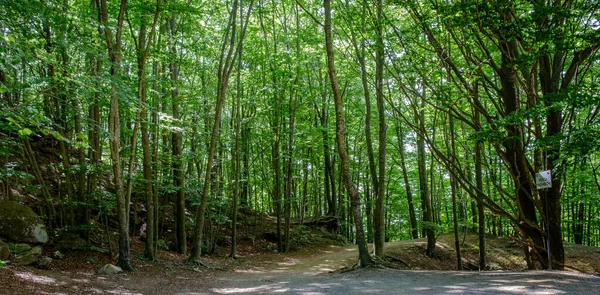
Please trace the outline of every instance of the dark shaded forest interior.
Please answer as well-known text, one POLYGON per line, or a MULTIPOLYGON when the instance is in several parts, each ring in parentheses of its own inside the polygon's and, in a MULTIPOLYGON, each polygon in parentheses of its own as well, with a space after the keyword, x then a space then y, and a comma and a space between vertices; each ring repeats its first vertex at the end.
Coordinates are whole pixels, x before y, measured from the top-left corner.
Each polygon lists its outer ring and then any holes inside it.
POLYGON ((0 271, 34 265, 42 269, 67 268, 65 260, 92 258, 126 271, 161 261, 185 261, 189 270, 221 264, 234 267, 236 262, 215 262, 215 257, 241 260, 258 253, 291 253, 333 245, 357 245, 356 267, 385 266, 418 269, 489 270, 506 269, 549 269, 599 273, 594 257, 600 243, 600 11, 598 1, 492 1, 272 0, 186 1, 172 0, 0 1, 0 267, 0 271), (386 246, 402 242, 393 250, 386 246))

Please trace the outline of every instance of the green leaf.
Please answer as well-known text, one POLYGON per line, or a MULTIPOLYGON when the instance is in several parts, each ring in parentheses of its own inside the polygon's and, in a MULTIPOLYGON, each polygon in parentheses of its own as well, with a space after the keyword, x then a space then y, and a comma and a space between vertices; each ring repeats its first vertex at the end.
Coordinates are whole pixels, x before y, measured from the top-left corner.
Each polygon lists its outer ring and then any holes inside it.
POLYGON ((26 128, 22 129, 18 131, 21 136, 28 136, 32 134, 33 133, 29 128, 26 128))

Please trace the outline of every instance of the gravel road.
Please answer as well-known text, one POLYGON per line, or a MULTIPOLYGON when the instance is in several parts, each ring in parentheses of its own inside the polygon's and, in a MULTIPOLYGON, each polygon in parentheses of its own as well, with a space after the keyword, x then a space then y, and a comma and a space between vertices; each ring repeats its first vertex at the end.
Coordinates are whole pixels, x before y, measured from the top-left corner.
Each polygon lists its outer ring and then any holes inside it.
POLYGON ((572 295, 587 294, 600 294, 600 277, 578 273, 549 271, 507 272, 496 271, 490 272, 411 271, 386 269, 370 269, 353 271, 345 273, 329 273, 329 271, 352 264, 357 257, 355 248, 332 248, 329 252, 304 259, 291 259, 281 262, 265 262, 264 266, 244 271, 238 271, 225 274, 214 282, 216 287, 200 292, 183 292, 179 294, 301 294, 305 295, 334 294, 346 295, 353 294, 491 294, 504 295, 513 294, 549 295, 568 294, 572 295))

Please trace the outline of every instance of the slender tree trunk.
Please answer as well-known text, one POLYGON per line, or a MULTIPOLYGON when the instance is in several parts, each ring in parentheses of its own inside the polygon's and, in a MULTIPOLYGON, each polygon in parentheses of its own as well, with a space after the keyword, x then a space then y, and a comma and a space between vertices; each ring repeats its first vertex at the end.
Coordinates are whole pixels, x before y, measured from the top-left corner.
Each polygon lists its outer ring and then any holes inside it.
MULTIPOLYGON (((486 270, 487 266, 486 248, 485 227, 485 215, 483 201, 483 187, 482 154, 482 145, 480 141, 476 141, 475 146, 475 177, 478 197, 476 198, 477 202, 478 224, 479 257, 479 270, 481 271, 486 270)), ((479 111, 475 108, 474 117, 476 126, 480 126, 480 116, 479 111)), ((475 87, 475 95, 477 95, 477 87, 475 87)))
POLYGON ((205 213, 207 208, 211 178, 211 169, 213 165, 216 148, 217 138, 219 134, 221 122, 222 112, 229 80, 233 66, 235 60, 241 49, 249 17, 254 1, 250 0, 247 11, 246 19, 240 26, 240 35, 238 40, 237 35, 237 11, 240 0, 235 0, 231 9, 229 19, 221 47, 221 53, 218 73, 217 92, 215 114, 208 151, 208 157, 200 205, 196 215, 193 246, 187 262, 202 264, 200 258, 201 254, 205 213))
MULTIPOLYGON (((237 62, 236 90, 236 94, 233 108, 234 146, 232 153, 233 177, 234 177, 233 192, 233 196, 232 201, 233 203, 231 227, 232 232, 230 258, 237 259, 237 229, 238 209, 240 186, 240 168, 241 164, 240 153, 240 139, 242 115, 241 112, 241 101, 242 91, 241 82, 242 58, 243 52, 241 47, 240 50, 237 62)), ((243 17, 241 9, 240 11, 240 19, 243 17)))
POLYGON ((126 203, 124 192, 123 178, 120 163, 119 150, 120 130, 119 101, 117 86, 117 78, 120 72, 121 44, 121 36, 127 0, 121 0, 119 14, 117 21, 117 29, 114 41, 112 32, 108 22, 108 12, 106 0, 101 0, 101 18, 104 25, 104 29, 108 51, 111 62, 111 68, 110 73, 112 77, 109 116, 110 151, 117 201, 119 225, 119 253, 118 266, 125 270, 131 270, 129 236, 127 220, 127 207, 130 205, 126 203))
POLYGON ((341 174, 346 190, 350 197, 356 232, 356 241, 358 245, 359 253, 359 266, 364 267, 372 263, 365 240, 360 203, 360 199, 358 191, 352 182, 350 172, 348 155, 344 138, 345 124, 341 91, 340 91, 335 68, 334 59, 332 31, 332 24, 330 0, 324 0, 325 23, 324 28, 325 33, 328 70, 331 86, 333 92, 336 118, 336 141, 341 164, 341 174))
MULTIPOLYGON (((156 256, 155 237, 156 233, 155 212, 155 201, 153 195, 152 180, 151 153, 150 146, 148 122, 146 83, 146 64, 153 41, 155 30, 160 12, 160 0, 157 0, 150 36, 147 38, 147 27, 145 15, 140 14, 141 22, 137 43, 137 64, 138 90, 137 94, 139 103, 138 105, 139 119, 141 127, 142 146, 143 158, 142 162, 144 181, 144 191, 146 202, 146 242, 144 252, 144 257, 149 260, 155 260, 156 256)), ((128 197, 131 193, 131 170, 128 189, 128 197)))
POLYGON ((377 13, 376 24, 376 50, 375 54, 376 70, 375 76, 376 78, 376 98, 377 102, 379 135, 378 139, 379 143, 378 150, 378 183, 376 187, 377 190, 375 206, 374 219, 375 232, 374 241, 375 255, 381 258, 384 257, 385 229, 385 190, 386 154, 387 138, 386 134, 387 128, 385 121, 385 116, 383 90, 384 45, 383 42, 383 23, 382 0, 378 0, 376 6, 377 13))
POLYGON ((434 223, 432 215, 432 207, 429 196, 426 162, 425 145, 424 135, 425 131, 424 120, 424 111, 425 103, 423 100, 420 105, 421 110, 415 112, 415 116, 420 128, 419 134, 417 136, 417 149, 418 159, 419 181, 422 210, 423 231, 427 239, 426 255, 432 258, 435 254, 436 240, 434 223))
MULTIPOLYGON (((463 270, 462 261, 458 228, 457 201, 456 203, 457 188, 457 184, 456 177, 451 173, 450 179, 452 206, 453 226, 455 246, 457 265, 457 270, 463 270)), ((456 153, 455 142, 454 121, 451 114, 449 117, 449 128, 450 130, 449 139, 446 143, 451 142, 449 149, 449 157, 451 160, 451 165, 455 166, 456 153)))
POLYGON ((411 227, 411 237, 414 239, 418 239, 418 232, 417 221, 413 201, 413 197, 407 170, 405 156, 404 140, 404 136, 402 128, 399 124, 396 124, 396 130, 398 141, 398 146, 401 164, 402 173, 404 182, 407 200, 408 206, 410 223, 411 227))
MULTIPOLYGON (((173 183, 176 189, 175 206, 175 219, 176 229, 175 233, 177 253, 187 254, 187 237, 185 223, 186 217, 184 180, 185 179, 182 155, 183 147, 183 134, 179 131, 174 131, 171 133, 172 147, 172 155, 173 183)), ((172 60, 169 64, 169 68, 171 88, 172 113, 174 121, 180 124, 181 114, 181 101, 179 97, 179 66, 176 61, 172 60)), ((167 22, 167 30, 169 37, 169 48, 170 52, 173 57, 177 56, 177 38, 178 33, 177 16, 173 15, 167 22)))

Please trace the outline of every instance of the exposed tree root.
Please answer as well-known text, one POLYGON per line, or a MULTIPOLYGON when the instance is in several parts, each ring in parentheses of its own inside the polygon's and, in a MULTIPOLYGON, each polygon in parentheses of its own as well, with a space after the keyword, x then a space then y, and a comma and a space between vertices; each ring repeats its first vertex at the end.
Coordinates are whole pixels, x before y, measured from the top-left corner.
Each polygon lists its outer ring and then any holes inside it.
POLYGON ((187 262, 187 263, 192 265, 195 266, 204 267, 208 269, 212 269, 214 268, 204 263, 203 261, 199 260, 192 260, 188 259, 187 262))
POLYGON ((390 262, 393 263, 399 263, 404 265, 408 268, 410 269, 410 265, 406 262, 396 257, 389 255, 385 255, 385 259, 390 262))
POLYGON ((369 268, 384 269, 388 268, 391 269, 404 269, 409 268, 410 270, 410 265, 404 261, 398 258, 392 256, 386 255, 384 259, 372 256, 370 260, 370 263, 364 266, 361 266, 357 263, 350 267, 346 267, 332 272, 333 273, 345 273, 353 271, 360 269, 371 269, 369 268), (400 266, 400 264, 404 265, 405 267, 400 266))

